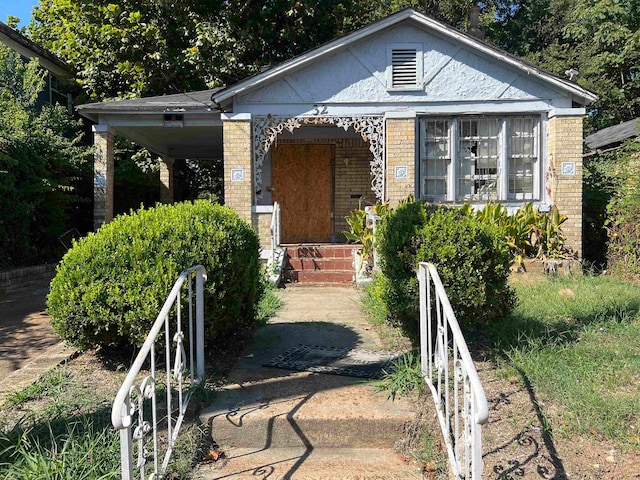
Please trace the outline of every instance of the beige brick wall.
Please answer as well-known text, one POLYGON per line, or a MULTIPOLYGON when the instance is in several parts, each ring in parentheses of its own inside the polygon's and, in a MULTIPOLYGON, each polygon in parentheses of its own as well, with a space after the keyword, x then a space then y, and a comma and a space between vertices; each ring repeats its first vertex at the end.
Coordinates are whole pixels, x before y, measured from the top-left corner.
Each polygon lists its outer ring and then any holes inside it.
POLYGON ((342 139, 337 142, 335 156, 335 230, 337 241, 345 241, 342 231, 349 230, 345 217, 353 210, 375 203, 376 199, 371 183, 371 169, 370 165, 373 155, 369 149, 369 144, 358 138, 353 139, 342 139), (361 203, 360 196, 364 197, 361 203))
POLYGON ((163 158, 159 163, 160 191, 160 201, 163 203, 167 203, 172 204, 174 201, 174 160, 170 158, 163 158))
POLYGON ((582 188, 583 166, 582 158, 583 148, 582 130, 583 126, 583 117, 569 116, 559 116, 549 119, 549 158, 548 185, 551 202, 557 206, 561 213, 569 217, 562 227, 566 240, 566 244, 575 251, 580 259, 582 255, 582 188), (575 162, 575 175, 562 175, 562 162, 575 162))
POLYGON ((110 222, 113 218, 114 206, 114 133, 101 124, 94 127, 94 144, 95 148, 94 159, 94 209, 93 213, 94 223, 94 229, 98 229, 102 224, 110 222))
POLYGON ((251 210, 253 198, 253 172, 252 149, 252 129, 250 120, 237 121, 233 120, 223 120, 224 169, 224 189, 225 205, 231 207, 243 218, 252 224, 252 215, 251 210), (241 181, 232 181, 231 177, 233 169, 243 169, 245 178, 241 181))
POLYGON ((264 250, 271 250, 271 233, 270 229, 272 216, 272 213, 253 213, 252 224, 255 230, 257 231, 260 241, 261 248, 264 250))
POLYGON ((391 207, 396 207, 400 201, 404 199, 409 195, 415 193, 416 123, 416 118, 402 119, 398 119, 388 118, 386 122, 386 170, 385 174, 386 184, 386 197, 391 207), (403 166, 407 167, 408 175, 406 179, 394 179, 395 166, 403 166))

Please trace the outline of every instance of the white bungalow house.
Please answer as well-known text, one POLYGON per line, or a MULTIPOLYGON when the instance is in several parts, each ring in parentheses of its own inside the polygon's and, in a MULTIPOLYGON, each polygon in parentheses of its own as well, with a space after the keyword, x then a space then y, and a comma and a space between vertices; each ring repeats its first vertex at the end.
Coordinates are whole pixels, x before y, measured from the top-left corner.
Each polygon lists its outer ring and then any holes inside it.
POLYGON ((344 218, 354 208, 383 200, 393 206, 410 194, 425 200, 447 204, 499 202, 514 209, 531 200, 543 210, 554 203, 569 219, 563 227, 569 244, 580 256, 582 245, 582 120, 586 106, 597 97, 574 82, 558 77, 409 8, 224 89, 144 99, 84 105, 78 108, 81 114, 95 121, 95 226, 111 219, 113 191, 113 134, 121 134, 159 154, 167 163, 163 176, 171 199, 171 158, 224 158, 225 202, 254 225, 267 249, 273 202, 278 201, 282 210, 282 242, 292 244, 340 242, 347 225, 344 218))

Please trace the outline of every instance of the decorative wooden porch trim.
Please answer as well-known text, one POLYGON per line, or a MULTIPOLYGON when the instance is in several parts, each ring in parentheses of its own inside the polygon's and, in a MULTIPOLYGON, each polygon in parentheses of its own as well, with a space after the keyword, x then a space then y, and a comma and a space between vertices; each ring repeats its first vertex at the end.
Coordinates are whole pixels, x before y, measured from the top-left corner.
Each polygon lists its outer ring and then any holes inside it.
POLYGON ((384 186, 384 116, 330 116, 326 115, 310 117, 281 117, 268 115, 264 117, 255 116, 253 122, 255 165, 255 183, 256 195, 262 191, 262 168, 264 160, 272 145, 276 142, 278 135, 286 130, 290 132, 307 125, 333 125, 342 128, 346 131, 351 128, 362 137, 364 141, 369 143, 369 150, 374 154, 370 164, 372 179, 372 189, 378 199, 383 201, 384 186))

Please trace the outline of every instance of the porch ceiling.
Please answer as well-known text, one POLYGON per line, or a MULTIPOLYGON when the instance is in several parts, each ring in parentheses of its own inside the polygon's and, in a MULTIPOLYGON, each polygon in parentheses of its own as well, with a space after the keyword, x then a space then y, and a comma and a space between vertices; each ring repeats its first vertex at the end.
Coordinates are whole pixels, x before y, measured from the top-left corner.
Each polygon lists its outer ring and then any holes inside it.
POLYGON ((112 101, 81 105, 77 107, 78 112, 83 116, 98 124, 107 125, 115 134, 120 135, 143 147, 159 155, 172 158, 215 159, 222 158, 223 152, 222 146, 223 138, 220 112, 215 109, 210 97, 217 89, 145 98, 112 101), (167 120, 181 119, 182 123, 167 120))
POLYGON ((195 159, 219 159, 223 157, 222 138, 222 125, 214 125, 200 126, 186 125, 181 128, 168 128, 161 126, 136 126, 132 125, 120 126, 111 125, 115 133, 124 137, 141 146, 145 147, 156 154, 176 159, 188 158, 195 159))

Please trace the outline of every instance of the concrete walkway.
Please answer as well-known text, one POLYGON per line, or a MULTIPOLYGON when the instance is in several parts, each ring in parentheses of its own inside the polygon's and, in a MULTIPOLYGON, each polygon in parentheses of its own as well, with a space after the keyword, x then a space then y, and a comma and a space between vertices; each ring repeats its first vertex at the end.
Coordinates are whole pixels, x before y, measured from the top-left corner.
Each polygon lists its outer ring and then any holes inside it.
POLYGON ((262 366, 267 362, 290 348, 301 344, 354 349, 381 350, 383 346, 378 336, 365 320, 360 308, 359 291, 348 287, 328 287, 294 286, 281 291, 284 307, 267 325, 256 332, 243 356, 230 374, 230 382, 218 396, 216 404, 203 415, 202 419, 210 425, 213 440, 225 452, 225 458, 217 462, 200 466, 195 474, 197 479, 387 479, 422 478, 418 467, 394 451, 394 445, 403 438, 403 430, 415 417, 411 403, 402 400, 388 401, 384 392, 376 392, 372 382, 350 377, 284 370, 262 366))
POLYGON ((48 294, 51 275, 44 275, 24 282, 19 286, 0 294, 0 404, 2 404, 8 395, 34 382, 37 378, 69 357, 74 351, 65 347, 64 343, 53 332, 50 318, 45 311, 46 295, 48 294))

